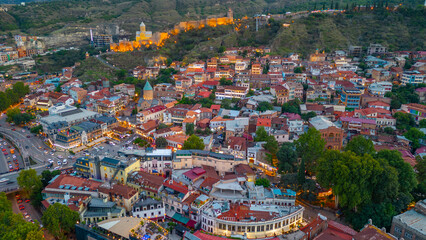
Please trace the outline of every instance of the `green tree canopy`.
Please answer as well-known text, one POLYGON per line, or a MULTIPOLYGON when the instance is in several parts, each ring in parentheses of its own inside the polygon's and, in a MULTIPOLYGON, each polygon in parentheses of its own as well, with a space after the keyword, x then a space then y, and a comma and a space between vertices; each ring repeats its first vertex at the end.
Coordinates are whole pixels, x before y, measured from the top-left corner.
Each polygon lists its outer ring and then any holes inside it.
POLYGON ((194 134, 194 124, 192 123, 187 123, 185 128, 186 130, 186 135, 190 135, 194 134))
POLYGON ((77 212, 71 210, 68 206, 59 203, 55 203, 52 205, 50 205, 48 209, 43 213, 42 220, 44 227, 55 237, 63 239, 65 235, 69 233, 73 230, 76 223, 79 219, 79 216, 77 212))
POLYGON ((368 139, 367 139, 363 136, 359 135, 361 136, 357 136, 351 139, 346 146, 345 150, 354 152, 355 154, 361 156, 365 154, 368 154, 373 155, 375 152, 374 145, 372 141, 368 139))
POLYGON ((256 178, 255 185, 258 186, 264 186, 265 188, 269 188, 270 186, 270 181, 268 179, 264 178, 258 178, 257 180, 256 178))
POLYGON ((307 121, 311 118, 316 117, 317 115, 315 112, 311 111, 305 114, 302 114, 301 117, 303 120, 307 121))
POLYGON ((313 172, 316 162, 323 154, 326 142, 322 139, 319 131, 312 127, 307 130, 307 132, 301 135, 297 141, 295 141, 296 151, 299 157, 303 159, 305 162, 307 170, 313 172))
POLYGON ((414 187, 415 187, 417 183, 415 174, 413 169, 410 164, 404 161, 400 152, 396 150, 385 150, 378 151, 375 158, 380 159, 380 158, 386 160, 390 166, 394 167, 398 173, 398 180, 400 188, 400 191, 408 195, 414 187))
POLYGON ((268 137, 268 134, 263 126, 261 126, 257 128, 254 140, 257 142, 260 142, 267 141, 268 137))
POLYGON ((202 150, 206 147, 205 146, 202 139, 199 137, 195 135, 191 135, 184 143, 182 149, 186 150, 197 149, 202 150))
POLYGON ((12 210, 12 206, 5 193, 1 191, 0 196, 0 226, 2 230, 0 232, 0 239, 3 240, 15 239, 32 240, 40 240, 44 239, 43 232, 39 228, 37 221, 34 223, 29 222, 23 219, 23 216, 20 214, 14 214, 12 210))
POLYGON ((266 140, 266 145, 265 143, 264 148, 268 151, 273 155, 276 155, 278 150, 278 143, 275 138, 275 137, 271 135, 269 136, 268 136, 266 140))
POLYGON ((163 137, 158 137, 160 138, 156 138, 155 142, 156 146, 156 148, 160 149, 165 148, 166 148, 168 144, 166 139, 163 137))
POLYGON ((295 150, 295 147, 293 143, 283 143, 278 152, 277 155, 279 170, 285 173, 293 173, 296 171, 297 165, 297 154, 295 150))
POLYGON ((56 176, 61 174, 61 171, 59 170, 49 171, 51 170, 44 170, 41 175, 41 181, 43 185, 43 187, 46 187, 51 179, 56 176))
POLYGON ((379 163, 374 158, 367 154, 363 156, 358 156, 351 152, 341 152, 334 150, 325 151, 325 155, 318 160, 317 175, 317 179, 321 186, 328 188, 330 187, 333 189, 333 193, 337 196, 337 201, 341 206, 353 209, 363 204, 371 202, 372 190, 372 186, 376 186, 377 182, 376 176, 381 174, 382 170, 379 163))
POLYGON ((19 185, 21 189, 23 189, 28 196, 29 196, 34 193, 35 189, 40 189, 42 186, 41 177, 37 175, 37 172, 33 169, 29 169, 27 170, 21 170, 17 178, 18 185, 19 185))
POLYGON ((224 77, 222 77, 219 82, 221 86, 233 85, 233 82, 230 80, 228 80, 224 77))
POLYGON ((394 118, 396 119, 396 128, 401 130, 405 129, 407 130, 411 128, 411 127, 415 127, 416 124, 414 119, 413 116, 407 113, 398 112, 394 114, 394 118))
POLYGON ((425 136, 423 132, 416 128, 410 128, 404 135, 407 139, 411 140, 411 147, 415 150, 420 147, 420 142, 419 140, 423 138, 425 136))
POLYGON ((417 172, 417 178, 419 182, 426 181, 426 157, 421 158, 423 157, 418 156, 416 159, 417 163, 416 162, 415 168, 417 172))
POLYGON ((268 110, 273 110, 273 105, 271 103, 263 101, 264 102, 260 102, 258 105, 256 110, 262 112, 264 112, 268 110))

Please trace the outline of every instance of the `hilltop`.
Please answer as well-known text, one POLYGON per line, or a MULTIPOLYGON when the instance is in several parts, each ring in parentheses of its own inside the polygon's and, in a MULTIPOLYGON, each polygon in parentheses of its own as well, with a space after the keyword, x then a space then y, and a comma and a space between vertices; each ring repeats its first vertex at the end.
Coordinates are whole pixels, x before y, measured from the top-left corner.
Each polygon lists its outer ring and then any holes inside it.
MULTIPOLYGON (((121 29, 133 37, 141 21, 145 22, 150 30, 155 31, 165 30, 181 21, 202 19, 212 16, 225 14, 229 8, 233 9, 235 18, 240 18, 244 16, 252 16, 259 13, 283 13, 291 11, 311 10, 325 8, 337 8, 344 9, 359 4, 371 3, 371 1, 363 0, 356 1, 348 0, 342 0, 338 2, 319 0, 193 0, 144 0, 140 1, 132 0, 112 0, 108 1, 98 0, 59 0, 61 1, 31 2, 24 6, 18 5, 7 5, 8 11, 0 14, 0 31, 18 30, 26 34, 39 35, 51 35, 60 36, 80 32, 88 33, 88 28, 93 28, 102 33, 118 34, 121 29)), ((402 2, 409 7, 423 4, 422 0, 405 1, 397 0, 390 0, 385 3, 390 5, 402 2)), ((14 0, 0 0, 0 3, 10 3, 14 0)), ((383 5, 385 1, 380 1, 383 5)))

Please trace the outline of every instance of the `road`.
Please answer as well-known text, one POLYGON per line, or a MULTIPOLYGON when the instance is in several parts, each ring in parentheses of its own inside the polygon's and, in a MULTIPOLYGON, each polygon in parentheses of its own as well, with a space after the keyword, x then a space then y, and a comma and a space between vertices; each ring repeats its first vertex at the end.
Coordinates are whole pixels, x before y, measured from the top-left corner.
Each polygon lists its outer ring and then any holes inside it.
POLYGON ((112 65, 109 63, 104 59, 98 55, 97 55, 94 57, 100 61, 100 62, 109 67, 114 69, 115 70, 120 70, 119 68, 114 66, 115 65, 112 65))

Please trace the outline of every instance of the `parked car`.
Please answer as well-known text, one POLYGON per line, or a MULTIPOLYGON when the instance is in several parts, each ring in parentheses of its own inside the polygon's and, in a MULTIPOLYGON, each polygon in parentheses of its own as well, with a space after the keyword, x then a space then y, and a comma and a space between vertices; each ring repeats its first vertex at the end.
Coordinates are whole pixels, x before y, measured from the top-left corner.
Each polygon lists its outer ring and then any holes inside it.
POLYGON ((19 209, 22 210, 26 209, 25 208, 24 205, 19 205, 19 209))

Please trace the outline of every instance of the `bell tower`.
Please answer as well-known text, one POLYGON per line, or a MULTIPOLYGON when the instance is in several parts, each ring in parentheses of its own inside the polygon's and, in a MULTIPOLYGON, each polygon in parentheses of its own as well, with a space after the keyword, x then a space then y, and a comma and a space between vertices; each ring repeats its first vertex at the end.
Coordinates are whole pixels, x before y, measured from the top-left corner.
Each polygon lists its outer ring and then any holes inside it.
POLYGON ((233 20, 233 12, 231 8, 230 7, 227 13, 227 18, 231 20, 233 20))

